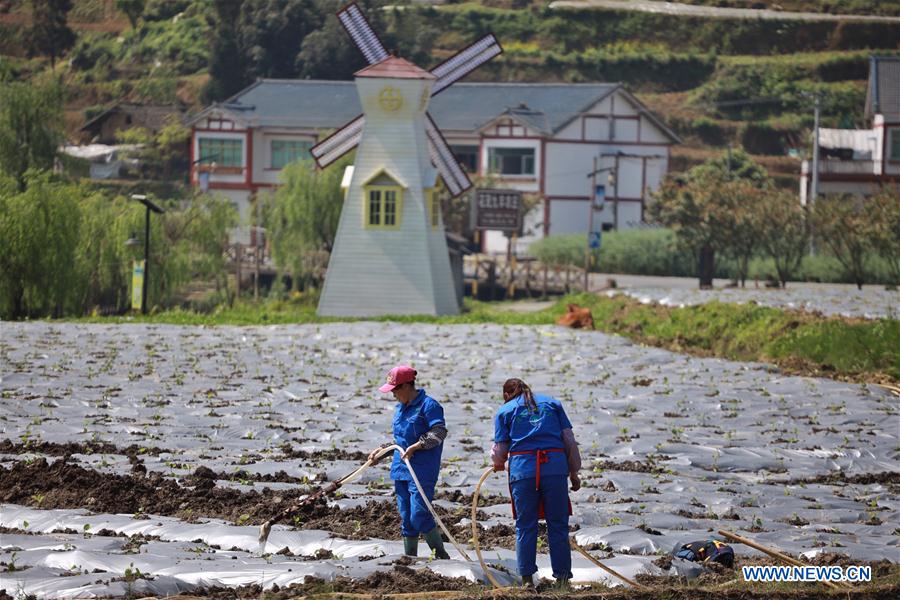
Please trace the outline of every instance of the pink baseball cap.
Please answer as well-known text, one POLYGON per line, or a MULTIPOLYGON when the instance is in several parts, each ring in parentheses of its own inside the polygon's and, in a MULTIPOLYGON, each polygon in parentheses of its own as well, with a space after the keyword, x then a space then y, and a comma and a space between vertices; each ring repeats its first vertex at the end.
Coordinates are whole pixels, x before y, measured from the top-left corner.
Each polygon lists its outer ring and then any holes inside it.
POLYGON ((396 366, 389 371, 386 379, 386 383, 379 388, 379 392, 386 393, 390 392, 396 387, 405 383, 415 381, 417 371, 410 366, 401 364, 396 366))

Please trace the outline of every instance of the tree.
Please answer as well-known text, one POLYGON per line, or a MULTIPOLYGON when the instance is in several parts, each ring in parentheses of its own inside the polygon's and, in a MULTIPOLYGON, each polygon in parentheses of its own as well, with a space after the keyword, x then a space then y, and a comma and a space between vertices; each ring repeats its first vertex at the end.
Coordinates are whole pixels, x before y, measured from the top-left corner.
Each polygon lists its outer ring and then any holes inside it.
POLYGON ((343 193, 340 186, 345 167, 353 162, 349 155, 323 170, 315 169, 311 160, 297 161, 284 168, 281 175, 282 186, 275 191, 274 202, 267 212, 264 221, 272 243, 274 260, 282 271, 291 274, 296 290, 300 278, 309 279, 309 268, 304 260, 309 254, 321 251, 331 252, 334 242, 343 202, 343 193))
POLYGON ((723 214, 721 219, 725 234, 724 245, 724 253, 734 260, 737 268, 736 277, 744 288, 749 269, 749 262, 759 247, 759 216, 761 195, 766 193, 749 179, 735 179, 721 184, 717 192, 722 204, 723 214))
POLYGON ((75 280, 74 255, 78 244, 81 219, 78 203, 81 194, 75 186, 53 182, 49 174, 31 171, 26 175, 27 189, 20 193, 0 196, 0 234, 4 247, 0 255, 0 313, 16 318, 50 315, 57 317, 64 315, 75 280))
POLYGON ((26 186, 25 175, 29 169, 47 170, 51 168, 59 145, 63 138, 62 98, 60 88, 55 86, 33 87, 26 83, 16 83, 0 85, 0 170, 16 180, 19 191, 24 191, 26 186))
POLYGON ((831 254, 840 262, 849 278, 861 289, 867 276, 866 258, 871 247, 871 237, 874 229, 870 219, 871 213, 864 209, 865 200, 861 197, 849 195, 819 197, 812 206, 812 222, 816 240, 823 246, 828 248, 831 254))
POLYGON ((648 215, 654 220, 674 231, 680 244, 692 252, 701 264, 700 275, 701 287, 711 284, 712 273, 714 269, 714 252, 725 248, 727 243, 726 226, 730 217, 716 194, 717 181, 706 174, 696 177, 668 179, 656 193, 655 201, 649 208, 648 215))
POLYGON ((138 19, 142 16, 145 6, 145 0, 116 0, 116 8, 127 16, 131 25, 132 29, 136 29, 138 19))
POLYGON ((900 285, 900 190, 892 186, 885 186, 876 194, 867 200, 866 207, 871 228, 870 241, 873 249, 886 263, 890 272, 891 284, 895 286, 900 285))
POLYGON ((239 43, 236 24, 240 15, 241 3, 230 0, 214 0, 215 20, 209 67, 210 79, 203 91, 203 101, 207 103, 228 98, 242 89, 249 83, 244 71, 244 61, 239 43))
POLYGON ((259 77, 289 78, 298 76, 297 58, 305 38, 328 21, 338 22, 334 15, 339 6, 336 2, 329 2, 322 6, 311 0, 246 0, 242 4, 237 27, 241 52, 246 57, 249 80, 259 77))
POLYGON ((808 230, 806 214, 795 195, 784 191, 771 190, 762 195, 758 205, 759 227, 758 232, 761 246, 774 261, 777 275, 782 287, 785 287, 788 280, 798 269, 808 250, 808 230))
POLYGON ((738 277, 743 283, 746 279, 749 261, 756 248, 756 205, 762 191, 771 187, 771 181, 764 168, 755 163, 743 149, 718 156, 693 168, 683 176, 667 180, 655 195, 655 202, 650 205, 648 213, 650 218, 673 230, 682 246, 690 250, 697 256, 700 267, 701 286, 711 285, 715 264, 715 252, 722 252, 734 258, 738 266, 738 277))
POLYGON ((55 68, 55 60, 74 45, 76 37, 74 33, 67 25, 67 16, 72 7, 72 0, 31 0, 33 25, 27 34, 29 48, 33 53, 51 56, 51 68, 55 68))

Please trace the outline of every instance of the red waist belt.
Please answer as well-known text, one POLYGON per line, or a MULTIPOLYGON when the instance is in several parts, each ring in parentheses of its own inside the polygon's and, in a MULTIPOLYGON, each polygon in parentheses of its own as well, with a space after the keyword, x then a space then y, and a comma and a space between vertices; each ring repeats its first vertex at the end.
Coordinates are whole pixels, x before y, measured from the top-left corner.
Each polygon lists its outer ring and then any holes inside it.
MULTIPOLYGON (((536 490, 540 490, 540 474, 541 464, 549 462, 549 456, 546 455, 551 452, 565 452, 564 448, 553 448, 547 449, 529 450, 510 452, 508 456, 521 455, 536 455, 536 490)), ((538 518, 541 519, 545 518, 545 513, 542 497, 538 502, 538 518)), ((517 512, 515 508, 515 502, 511 501, 513 519, 517 518, 517 512)), ((571 502, 569 502, 568 511, 570 516, 572 513, 571 502)))
POLYGON ((565 452, 564 448, 553 448, 549 449, 526 450, 510 452, 509 456, 520 455, 536 455, 536 490, 540 490, 540 480, 541 464, 549 462, 549 456, 546 455, 551 452, 565 452))

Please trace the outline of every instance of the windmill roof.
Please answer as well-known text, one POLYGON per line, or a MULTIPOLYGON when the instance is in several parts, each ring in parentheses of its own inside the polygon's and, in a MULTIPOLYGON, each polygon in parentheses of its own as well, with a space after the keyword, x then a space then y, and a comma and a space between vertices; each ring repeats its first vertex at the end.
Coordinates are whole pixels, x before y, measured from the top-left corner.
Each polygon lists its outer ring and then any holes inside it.
MULTIPOLYGON (((440 129, 446 131, 474 132, 503 114, 510 114, 536 130, 548 133, 557 131, 601 99, 618 90, 622 92, 675 142, 679 141, 677 136, 617 83, 563 84, 533 83, 456 83, 431 99, 428 111, 440 129)), ((328 129, 340 127, 359 115, 362 111, 354 82, 343 81, 261 79, 225 102, 208 108, 194 117, 191 122, 197 121, 216 108, 231 112, 236 119, 250 126, 293 127, 328 129)))
POLYGON ((354 74, 357 77, 388 78, 417 79, 436 79, 436 76, 408 61, 402 58, 394 56, 391 56, 379 62, 361 69, 354 74))

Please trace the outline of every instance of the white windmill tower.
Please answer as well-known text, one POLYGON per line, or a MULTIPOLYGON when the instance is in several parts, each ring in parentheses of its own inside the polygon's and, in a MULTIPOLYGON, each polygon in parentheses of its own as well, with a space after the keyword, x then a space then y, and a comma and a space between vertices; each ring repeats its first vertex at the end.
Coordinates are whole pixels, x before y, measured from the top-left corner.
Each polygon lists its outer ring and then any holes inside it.
POLYGON ((356 163, 344 173, 345 199, 317 313, 328 316, 374 316, 392 314, 457 314, 458 308, 443 227, 435 189, 438 174, 453 197, 459 195, 472 185, 426 110, 430 98, 502 51, 494 36, 490 34, 428 72, 402 59, 389 55, 355 2, 338 11, 338 18, 370 65, 354 75, 363 113, 310 150, 322 169, 357 146, 356 163))

